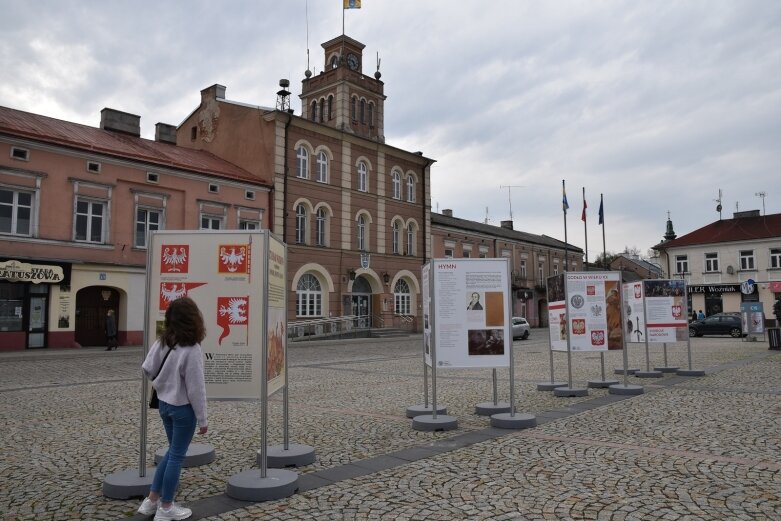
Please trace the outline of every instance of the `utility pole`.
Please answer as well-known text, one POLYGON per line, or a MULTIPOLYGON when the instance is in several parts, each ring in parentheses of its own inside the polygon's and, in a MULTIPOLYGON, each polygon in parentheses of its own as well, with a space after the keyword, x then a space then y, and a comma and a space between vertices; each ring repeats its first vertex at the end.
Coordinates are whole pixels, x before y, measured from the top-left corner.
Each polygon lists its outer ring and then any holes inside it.
POLYGON ((500 189, 508 188, 508 192, 509 209, 510 217, 510 221, 514 220, 513 219, 512 210, 511 193, 511 189, 514 188, 519 188, 526 187, 523 185, 500 185, 500 189))

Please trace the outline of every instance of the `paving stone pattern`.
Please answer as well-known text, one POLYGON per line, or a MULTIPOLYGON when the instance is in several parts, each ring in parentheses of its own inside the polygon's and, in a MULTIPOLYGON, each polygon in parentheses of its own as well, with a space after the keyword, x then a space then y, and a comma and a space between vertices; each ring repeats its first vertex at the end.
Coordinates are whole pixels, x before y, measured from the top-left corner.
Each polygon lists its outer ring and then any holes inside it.
MULTIPOLYGON (((415 432, 404 413, 407 406, 424 403, 420 336, 382 341, 358 340, 293 345, 290 350, 291 441, 315 447, 317 462, 298 470, 303 490, 287 499, 255 504, 231 502, 223 496, 228 477, 253 467, 260 440, 260 405, 253 402, 209 402, 210 434, 196 440, 214 445, 218 458, 210 465, 184 470, 177 499, 193 505, 196 519, 231 521, 253 519, 284 520, 313 519, 407 520, 502 519, 686 520, 781 519, 781 354, 767 350, 767 344, 722 338, 692 339, 693 367, 709 371, 704 378, 668 376, 652 380, 629 377, 627 382, 645 386, 645 395, 620 398, 594 388, 587 397, 562 398, 536 390, 536 383, 550 380, 550 359, 543 331, 534 330, 532 340, 514 342, 517 411, 538 414, 539 427, 522 431, 491 430, 488 418, 474 415, 474 405, 492 398, 491 369, 444 370, 437 373, 437 398, 459 422, 458 430, 447 432, 415 432)), ((142 349, 137 347, 108 352, 94 350, 0 353, 0 414, 5 448, 0 452, 0 520, 146 519, 134 513, 139 501, 108 500, 100 494, 105 475, 138 467, 142 349)), ((600 378, 600 354, 575 352, 572 357, 573 385, 600 378)), ((166 444, 162 427, 154 412, 149 417, 147 458, 150 470, 154 451, 166 444)), ((282 443, 281 396, 270 400, 269 444, 282 443)), ((688 367, 686 343, 668 345, 668 365, 688 367)), ((612 372, 623 364, 621 352, 605 353, 606 377, 624 380, 612 372)), ((645 368, 646 358, 643 344, 629 344, 630 366, 645 368)), ((509 370, 497 370, 499 400, 509 400, 509 370)), ((555 379, 567 381, 566 353, 554 353, 555 379)), ((661 346, 651 346, 651 367, 663 365, 661 346)))

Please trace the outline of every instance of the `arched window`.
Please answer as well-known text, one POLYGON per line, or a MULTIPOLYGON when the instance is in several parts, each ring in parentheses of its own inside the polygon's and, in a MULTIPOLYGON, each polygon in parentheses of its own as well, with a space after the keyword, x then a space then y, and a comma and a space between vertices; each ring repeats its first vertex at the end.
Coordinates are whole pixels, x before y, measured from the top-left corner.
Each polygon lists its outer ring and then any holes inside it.
POLYGON ((323 183, 328 183, 328 157, 324 151, 320 151, 317 155, 317 181, 323 183))
POLYGON ((327 111, 327 115, 329 121, 333 118, 332 112, 333 104, 333 99, 334 99, 333 95, 329 95, 328 100, 327 111))
POLYGON ((317 102, 316 100, 312 102, 312 105, 310 118, 312 121, 316 121, 317 111, 317 102))
POLYGON ((368 176, 367 167, 365 162, 362 161, 358 163, 357 171, 358 169, 358 181, 357 179, 358 190, 364 192, 368 191, 368 176))
POLYGON ((322 206, 317 210, 316 217, 316 245, 321 246, 326 246, 326 235, 327 215, 326 211, 322 206))
POLYGON ((414 176, 408 175, 406 180, 407 190, 407 202, 415 202, 415 181, 414 176))
POLYGON ((392 173, 392 191, 394 199, 401 199, 401 176, 399 172, 394 170, 392 173))
POLYGON ((413 223, 409 223, 407 227, 407 245, 406 254, 411 256, 415 256, 415 231, 413 223))
POLYGON ((399 315, 411 315, 411 297, 408 283, 404 279, 399 279, 394 286, 394 314, 399 315))
POLYGON ((361 251, 365 251, 366 227, 366 220, 364 215, 359 215, 357 221, 357 231, 356 235, 357 243, 357 249, 361 251))
POLYGON ((374 127, 374 104, 370 102, 368 105, 368 123, 370 127, 374 127))
POLYGON ((302 204, 296 205, 296 218, 295 225, 296 239, 296 243, 301 244, 305 244, 306 240, 306 233, 307 215, 305 206, 302 204))
POLYGON ((308 175, 309 153, 307 149, 302 145, 300 145, 297 150, 297 178, 308 179, 308 175))
POLYGON ((392 254, 400 254, 400 224, 397 220, 392 223, 392 254))
POLYGON ((361 124, 365 124, 365 109, 366 101, 362 99, 360 102, 360 120, 361 124))
POLYGON ((356 120, 357 104, 357 98, 352 96, 351 101, 351 118, 354 122, 356 120))
POLYGON ((317 317, 322 316, 322 289, 319 281, 314 275, 306 273, 302 276, 298 282, 296 290, 296 315, 302 317, 317 317))
POLYGON ((324 117, 325 105, 325 100, 321 98, 320 102, 319 111, 319 122, 321 122, 321 123, 325 121, 324 117))

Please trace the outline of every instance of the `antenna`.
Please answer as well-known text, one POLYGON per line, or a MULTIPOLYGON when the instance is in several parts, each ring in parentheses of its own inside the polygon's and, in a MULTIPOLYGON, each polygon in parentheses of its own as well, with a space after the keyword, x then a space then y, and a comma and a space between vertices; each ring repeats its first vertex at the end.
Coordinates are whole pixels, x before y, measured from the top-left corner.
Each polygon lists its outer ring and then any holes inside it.
POLYGON ((514 220, 513 219, 512 211, 511 194, 511 189, 514 188, 519 188, 526 187, 523 185, 500 185, 500 189, 508 188, 508 192, 509 210, 510 221, 514 220))
POLYGON ((716 210, 719 214, 719 220, 721 220, 722 216, 721 211, 722 213, 722 191, 723 190, 719 189, 718 194, 718 198, 713 201, 717 201, 717 205, 716 210))
POLYGON ((762 200, 763 215, 766 215, 765 208, 765 198, 768 194, 764 191, 760 191, 760 192, 755 193, 756 196, 761 198, 762 200))
POLYGON ((489 210, 487 206, 485 208, 485 217, 484 224, 489 224, 489 210))

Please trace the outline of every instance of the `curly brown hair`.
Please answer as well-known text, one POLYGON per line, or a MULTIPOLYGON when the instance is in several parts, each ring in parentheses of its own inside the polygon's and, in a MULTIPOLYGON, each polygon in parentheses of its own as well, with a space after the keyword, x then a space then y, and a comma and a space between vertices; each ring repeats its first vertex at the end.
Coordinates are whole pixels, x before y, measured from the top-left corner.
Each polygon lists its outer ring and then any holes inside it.
POLYGON ((165 314, 164 329, 160 340, 168 347, 173 349, 177 344, 180 346, 189 346, 198 344, 205 338, 206 334, 203 317, 196 303, 190 297, 182 297, 171 302, 168 307, 165 314))

